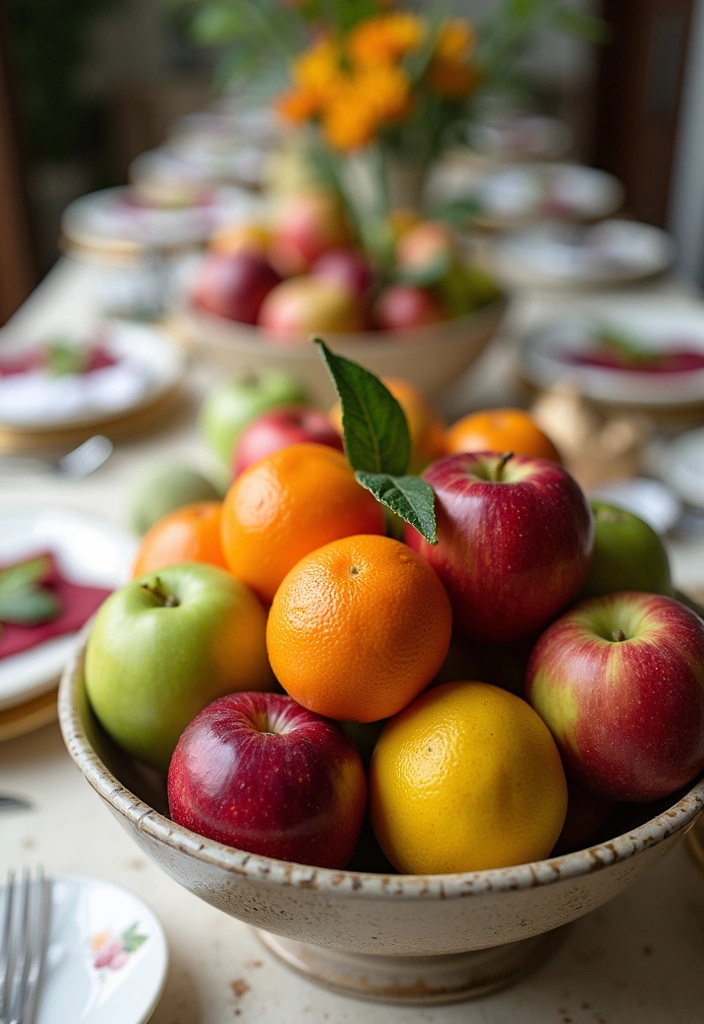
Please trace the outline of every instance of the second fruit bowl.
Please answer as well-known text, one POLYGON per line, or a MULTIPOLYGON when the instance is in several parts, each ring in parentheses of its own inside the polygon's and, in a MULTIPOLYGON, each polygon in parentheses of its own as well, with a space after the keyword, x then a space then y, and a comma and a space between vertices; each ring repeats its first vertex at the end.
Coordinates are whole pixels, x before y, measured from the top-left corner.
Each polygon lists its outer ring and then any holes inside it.
POLYGON ((59 717, 66 746, 85 777, 144 852, 180 884, 215 907, 255 927, 267 948, 303 975, 349 995, 393 1002, 421 1004, 457 1001, 482 994, 510 983, 539 963, 559 941, 564 926, 621 893, 664 857, 692 826, 704 808, 704 780, 658 804, 633 806, 633 819, 624 821, 623 834, 584 850, 514 867, 458 874, 414 876, 325 869, 281 861, 233 849, 189 831, 167 818, 165 782, 119 751, 97 723, 88 702, 84 680, 84 642, 64 673, 59 692, 59 717))
MULTIPOLYGON (((498 330, 507 306, 507 298, 500 297, 472 313, 437 323, 394 332, 378 331, 333 334, 325 332, 326 341, 335 352, 358 362, 381 378, 401 376, 430 397, 451 384, 472 365, 498 330)), ((207 355, 234 376, 265 372, 272 369, 284 370, 294 376, 316 402, 328 407, 335 399, 334 389, 316 348, 305 337, 294 343, 274 343, 262 328, 234 321, 198 308, 183 294, 171 309, 171 323, 176 333, 201 354, 207 355)))

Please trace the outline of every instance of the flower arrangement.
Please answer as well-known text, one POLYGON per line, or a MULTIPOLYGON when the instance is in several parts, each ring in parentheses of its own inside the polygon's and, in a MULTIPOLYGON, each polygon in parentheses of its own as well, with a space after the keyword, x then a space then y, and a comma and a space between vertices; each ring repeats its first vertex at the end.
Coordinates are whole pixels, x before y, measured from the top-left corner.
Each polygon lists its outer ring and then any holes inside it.
POLYGON ((262 84, 285 123, 306 130, 315 162, 344 202, 366 250, 382 261, 388 237, 384 230, 395 207, 420 209, 426 174, 445 150, 466 136, 481 97, 515 85, 517 60, 538 33, 555 29, 595 41, 603 37, 603 23, 574 9, 569 0, 503 0, 489 23, 477 25, 453 15, 452 0, 441 0, 412 10, 393 0, 174 0, 196 8, 191 27, 200 42, 226 44, 220 80, 245 86, 249 97, 262 84), (365 167, 366 189, 363 203, 357 186, 360 161, 365 167))

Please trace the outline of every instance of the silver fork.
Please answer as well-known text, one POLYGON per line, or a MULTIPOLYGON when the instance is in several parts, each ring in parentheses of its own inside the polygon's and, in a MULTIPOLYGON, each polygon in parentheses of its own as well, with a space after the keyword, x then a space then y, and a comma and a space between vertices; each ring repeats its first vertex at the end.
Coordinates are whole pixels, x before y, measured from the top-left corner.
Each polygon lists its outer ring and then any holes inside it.
POLYGON ((23 869, 21 882, 17 880, 13 871, 9 872, 5 888, 2 921, 0 928, 0 1024, 33 1024, 47 938, 49 898, 49 884, 44 875, 43 868, 39 866, 34 879, 28 868, 23 869))
POLYGON ((48 471, 69 479, 80 479, 86 477, 100 467, 109 457, 113 450, 113 445, 109 438, 102 435, 94 435, 59 459, 52 460, 33 456, 0 456, 0 474, 6 471, 19 472, 42 470, 48 471))

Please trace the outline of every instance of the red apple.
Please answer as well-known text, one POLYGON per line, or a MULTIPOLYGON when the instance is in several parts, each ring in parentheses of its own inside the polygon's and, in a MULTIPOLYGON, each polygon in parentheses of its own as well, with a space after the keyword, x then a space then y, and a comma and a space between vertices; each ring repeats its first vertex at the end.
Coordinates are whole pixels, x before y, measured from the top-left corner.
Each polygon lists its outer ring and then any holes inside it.
POLYGON ((308 339, 311 334, 327 332, 354 332, 362 328, 362 312, 360 302, 349 290, 327 280, 311 276, 302 276, 287 280, 276 286, 266 298, 260 310, 259 325, 268 331, 273 340, 285 343, 299 343, 308 339))
POLYGON ((704 767, 704 622, 681 603, 665 596, 625 591, 582 602, 558 619, 540 638, 531 656, 527 676, 527 698, 549 727, 559 747, 568 775, 582 787, 607 800, 646 802, 664 797, 691 781, 704 767))
POLYGON ((270 253, 272 263, 284 277, 300 274, 309 269, 319 256, 328 250, 346 243, 349 238, 349 228, 340 204, 331 194, 324 192, 310 192, 296 196, 279 209, 274 220, 270 253))
POLYGON ((251 465, 263 458, 295 443, 310 442, 327 445, 341 451, 343 450, 342 439, 326 415, 319 410, 311 407, 291 405, 282 407, 260 415, 247 426, 237 442, 233 467, 233 477, 236 477, 251 465))
POLYGON ((331 249, 320 256, 313 264, 311 268, 311 273, 316 276, 327 280, 347 289, 356 296, 361 296, 369 287, 373 278, 373 271, 363 254, 350 246, 331 249))
POLYGON ((262 303, 271 290, 281 281, 280 277, 263 256, 249 251, 241 251, 231 255, 209 254, 199 269, 192 295, 193 301, 203 309, 229 319, 250 324, 256 324, 262 303))
POLYGON ((524 639, 547 625, 579 592, 588 571, 594 540, 592 516, 587 500, 573 478, 557 464, 546 460, 489 453, 466 453, 447 456, 430 465, 421 475, 435 491, 438 545, 430 545, 411 527, 406 527, 406 541, 436 569, 452 602, 455 628, 469 638, 491 644, 505 644, 524 639))
POLYGON ((269 857, 330 868, 343 868, 352 856, 362 824, 366 802, 366 779, 357 749, 336 724, 301 707, 289 697, 280 694, 251 692, 228 695, 208 706, 187 726, 174 752, 168 772, 168 798, 171 817, 177 823, 201 835, 233 847, 269 857))
POLYGON ((385 330, 396 331, 439 322, 447 319, 447 315, 433 295, 422 288, 410 285, 396 284, 388 287, 381 292, 374 305, 372 313, 375 326, 385 330))

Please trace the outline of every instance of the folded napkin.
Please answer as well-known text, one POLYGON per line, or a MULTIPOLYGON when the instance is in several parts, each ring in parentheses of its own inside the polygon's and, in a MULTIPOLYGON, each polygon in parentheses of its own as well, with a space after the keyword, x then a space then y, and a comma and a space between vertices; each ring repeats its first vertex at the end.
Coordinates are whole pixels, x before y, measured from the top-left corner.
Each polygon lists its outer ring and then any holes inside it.
MULTIPOLYGON (((59 569, 53 553, 44 551, 30 557, 47 557, 49 561, 48 570, 41 580, 41 585, 50 589, 58 600, 60 608, 58 616, 50 621, 31 626, 2 623, 0 634, 0 659, 28 650, 51 639, 79 630, 112 591, 107 589, 74 583, 64 577, 59 569)), ((29 560, 28 556, 11 565, 17 565, 29 560)), ((11 568, 10 564, 0 565, 0 569, 11 568)))

